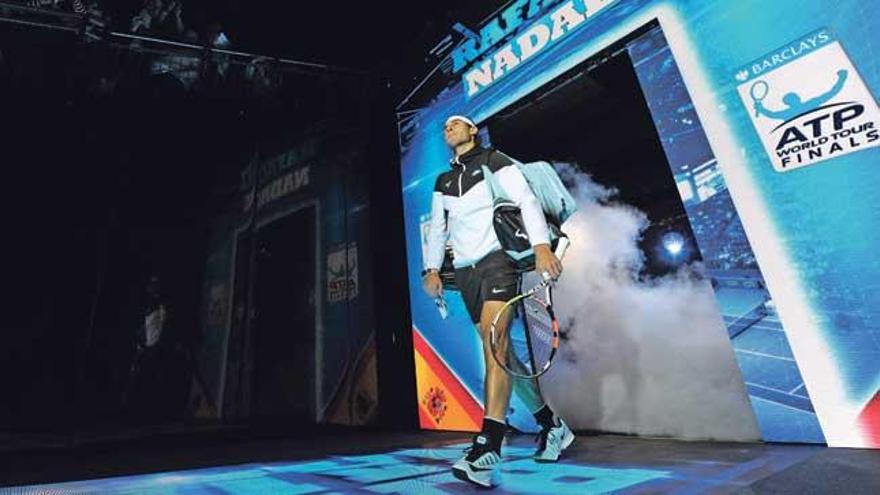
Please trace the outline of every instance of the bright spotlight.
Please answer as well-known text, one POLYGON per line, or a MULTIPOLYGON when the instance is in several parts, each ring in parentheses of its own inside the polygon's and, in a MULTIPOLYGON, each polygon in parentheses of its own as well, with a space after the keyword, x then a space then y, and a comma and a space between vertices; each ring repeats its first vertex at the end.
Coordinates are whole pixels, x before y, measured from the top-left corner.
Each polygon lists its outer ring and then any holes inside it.
POLYGON ((664 234, 661 241, 664 248, 673 257, 678 255, 684 250, 685 240, 682 235, 677 232, 669 232, 664 234))

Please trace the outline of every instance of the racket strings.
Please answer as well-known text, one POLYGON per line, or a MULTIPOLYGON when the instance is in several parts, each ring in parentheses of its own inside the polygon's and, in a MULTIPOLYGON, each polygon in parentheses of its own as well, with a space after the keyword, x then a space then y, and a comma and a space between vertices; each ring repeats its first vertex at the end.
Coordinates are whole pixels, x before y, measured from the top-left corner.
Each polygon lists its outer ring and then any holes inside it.
POLYGON ((558 336, 558 328, 551 307, 551 291, 549 287, 544 287, 527 295, 518 301, 508 303, 496 317, 496 321, 505 321, 503 334, 495 335, 493 326, 492 351, 496 360, 512 375, 524 378, 540 376, 549 368, 559 341, 558 336))
POLYGON ((554 347, 554 321, 544 301, 538 298, 530 297, 523 301, 524 322, 528 335, 531 351, 530 355, 531 367, 535 373, 546 367, 554 347))

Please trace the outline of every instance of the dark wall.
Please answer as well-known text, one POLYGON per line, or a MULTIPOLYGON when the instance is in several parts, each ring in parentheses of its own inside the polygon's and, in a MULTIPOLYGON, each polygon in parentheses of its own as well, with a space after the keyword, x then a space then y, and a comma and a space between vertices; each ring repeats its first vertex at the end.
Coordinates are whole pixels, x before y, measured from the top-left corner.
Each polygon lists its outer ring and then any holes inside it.
POLYGON ((370 194, 374 221, 371 226, 374 243, 372 258, 374 277, 373 290, 379 364, 380 420, 385 427, 410 429, 418 427, 414 360, 408 290, 403 215, 403 206, 398 139, 395 116, 378 109, 393 107, 391 87, 381 83, 376 93, 376 110, 371 113, 371 128, 369 154, 373 158, 369 178, 370 194))
MULTIPOLYGON (((201 336, 204 274, 211 218, 239 195, 240 172, 257 151, 272 154, 322 121, 341 127, 367 122, 368 145, 353 177, 366 187, 367 201, 377 200, 369 214, 383 220, 369 225, 377 242, 362 254, 365 262, 402 265, 401 218, 393 120, 387 86, 375 76, 273 67, 271 80, 249 78, 243 64, 230 63, 222 75, 218 67, 229 60, 201 60, 196 79, 156 74, 153 64, 161 54, 101 42, 86 44, 69 34, 12 28, 0 25, 0 102, 6 123, 0 155, 4 164, 2 284, 4 345, 0 349, 0 430, 68 433, 78 430, 114 430, 131 423, 183 421, 185 416, 201 336), (149 277, 158 277, 170 319, 163 335, 162 366, 153 366, 149 379, 132 380, 138 329, 142 322, 149 277)), ((413 375, 401 376, 412 356, 406 350, 402 281, 406 277, 396 269, 361 290, 383 294, 374 326, 380 358, 380 379, 399 390, 413 375)), ((399 407, 390 409, 397 425, 406 414, 399 407)))

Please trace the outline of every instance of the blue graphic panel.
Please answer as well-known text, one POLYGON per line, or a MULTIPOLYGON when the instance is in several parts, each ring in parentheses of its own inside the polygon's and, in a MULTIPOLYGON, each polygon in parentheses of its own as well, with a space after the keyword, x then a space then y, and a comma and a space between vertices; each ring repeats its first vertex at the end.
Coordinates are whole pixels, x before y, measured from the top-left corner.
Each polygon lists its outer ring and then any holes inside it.
MULTIPOLYGON (((420 219, 427 211, 431 180, 445 167, 446 151, 439 136, 443 119, 451 113, 467 114, 481 122, 656 19, 665 38, 644 39, 629 47, 706 265, 718 293, 718 299, 765 440, 825 441, 835 446, 880 446, 880 415, 865 406, 880 390, 880 267, 875 254, 880 243, 880 167, 880 147, 850 145, 849 152, 797 170, 780 170, 768 141, 753 101, 739 92, 749 77, 772 78, 792 70, 783 83, 773 79, 764 107, 778 110, 783 93, 818 95, 832 87, 841 70, 848 72, 843 93, 868 116, 877 110, 876 97, 880 83, 879 17, 875 3, 847 0, 832 4, 818 0, 757 1, 634 0, 612 4, 468 99, 459 75, 452 75, 445 89, 401 124, 403 183, 414 322, 471 390, 480 397, 481 370, 478 347, 463 344, 446 333, 429 302, 419 294, 421 262, 420 219), (760 74, 752 66, 807 39, 824 28, 833 34, 833 44, 803 53, 760 74), (832 47, 837 64, 800 71, 791 68, 802 67, 832 47), (690 96, 690 103, 675 95, 690 96)), ((528 423, 529 418, 514 417, 512 423, 528 423)), ((564 2, 546 2, 548 10, 564 2)), ((463 308, 457 308, 458 318, 464 321, 463 308)), ((830 122, 831 114, 816 115, 830 122)), ((518 32, 530 29, 527 21, 518 32)))
POLYGON ((683 80, 661 29, 657 28, 630 44, 628 49, 675 179, 709 275, 749 393, 764 440, 803 442, 825 442, 784 331, 774 313, 771 299, 742 225, 683 80))

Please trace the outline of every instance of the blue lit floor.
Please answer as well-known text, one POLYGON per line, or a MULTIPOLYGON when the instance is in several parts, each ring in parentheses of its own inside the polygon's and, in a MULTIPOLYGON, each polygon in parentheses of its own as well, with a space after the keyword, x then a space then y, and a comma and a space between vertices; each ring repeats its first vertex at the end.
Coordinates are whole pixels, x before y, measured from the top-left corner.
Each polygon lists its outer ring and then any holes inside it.
MULTIPOLYGON (((558 464, 536 464, 529 458, 534 448, 533 437, 510 436, 505 449, 502 483, 495 493, 551 493, 555 494, 624 493, 725 493, 748 488, 751 484, 803 461, 826 449, 813 446, 797 446, 683 442, 614 436, 581 437, 558 464)), ((321 453, 319 458, 280 462, 252 463, 188 470, 1 489, 0 493, 81 494, 266 494, 337 493, 462 493, 476 490, 454 478, 449 471, 450 464, 462 454, 464 436, 449 440, 449 434, 423 433, 424 443, 418 448, 384 448, 372 453, 346 454, 321 453)), ((313 442, 332 452, 333 440, 313 442)), ((368 437, 360 441, 361 452, 371 441, 368 437)), ((381 441, 387 446, 389 438, 386 434, 381 441)))

